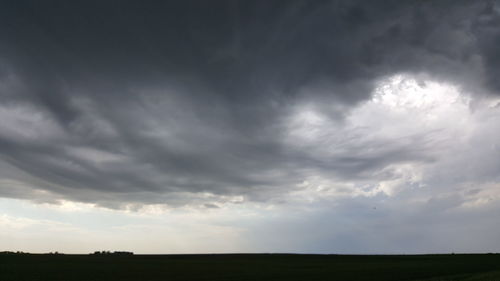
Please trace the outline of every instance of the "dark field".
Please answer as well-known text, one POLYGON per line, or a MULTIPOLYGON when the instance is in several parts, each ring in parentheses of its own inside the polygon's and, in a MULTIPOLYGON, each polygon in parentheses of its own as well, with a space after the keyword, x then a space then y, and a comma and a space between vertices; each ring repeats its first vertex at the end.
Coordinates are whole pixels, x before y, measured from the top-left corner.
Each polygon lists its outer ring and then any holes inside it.
POLYGON ((331 255, 245 254, 211 255, 144 255, 124 256, 102 255, 55 255, 21 254, 0 254, 0 281, 45 280, 84 280, 88 281, 99 280, 216 280, 288 280, 436 280, 500 280, 500 254, 458 255, 363 256, 331 255))

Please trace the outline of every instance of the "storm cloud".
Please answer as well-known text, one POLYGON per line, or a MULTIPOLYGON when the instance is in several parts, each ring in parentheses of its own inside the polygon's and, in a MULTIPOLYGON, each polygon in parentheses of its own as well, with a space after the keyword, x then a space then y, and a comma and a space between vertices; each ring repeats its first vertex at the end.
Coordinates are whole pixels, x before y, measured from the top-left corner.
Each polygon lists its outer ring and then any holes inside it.
POLYGON ((416 199, 406 194, 418 188, 421 200, 439 200, 457 194, 452 201, 458 205, 479 203, 486 198, 497 198, 500 167, 497 144, 500 140, 499 125, 500 60, 497 50, 500 43, 500 4, 493 1, 141 1, 3 1, 0 7, 0 196, 46 202, 65 200, 84 202, 112 208, 124 208, 129 205, 164 204, 171 207, 182 206, 215 207, 228 203, 281 204, 299 199, 322 200, 329 198, 395 196, 403 200, 416 199))

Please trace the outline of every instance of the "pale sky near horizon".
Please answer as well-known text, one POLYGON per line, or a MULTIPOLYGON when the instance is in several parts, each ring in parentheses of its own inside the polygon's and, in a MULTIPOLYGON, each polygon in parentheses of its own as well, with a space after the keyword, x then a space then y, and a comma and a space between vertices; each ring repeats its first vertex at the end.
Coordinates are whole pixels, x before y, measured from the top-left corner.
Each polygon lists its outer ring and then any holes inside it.
POLYGON ((269 252, 369 254, 471 252, 500 252, 500 53, 500 1, 128 1, 17 1, 0 2, 0 251, 87 253, 100 250, 152 253, 214 253, 269 252))

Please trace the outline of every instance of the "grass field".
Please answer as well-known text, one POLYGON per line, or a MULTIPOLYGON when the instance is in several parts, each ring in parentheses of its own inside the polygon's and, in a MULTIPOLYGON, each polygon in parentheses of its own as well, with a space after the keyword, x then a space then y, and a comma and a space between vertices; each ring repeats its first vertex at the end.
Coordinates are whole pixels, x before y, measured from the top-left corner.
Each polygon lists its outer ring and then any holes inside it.
POLYGON ((31 254, 0 254, 0 281, 44 280, 51 281, 62 280, 66 281, 77 280, 93 281, 102 280, 139 280, 143 281, 156 280, 216 280, 220 281, 239 280, 305 280, 309 281, 318 280, 424 280, 428 281, 449 280, 465 280, 469 281, 500 280, 500 254, 440 255, 377 256, 323 255, 254 254, 200 255, 143 255, 125 256, 103 255, 53 255, 31 254))

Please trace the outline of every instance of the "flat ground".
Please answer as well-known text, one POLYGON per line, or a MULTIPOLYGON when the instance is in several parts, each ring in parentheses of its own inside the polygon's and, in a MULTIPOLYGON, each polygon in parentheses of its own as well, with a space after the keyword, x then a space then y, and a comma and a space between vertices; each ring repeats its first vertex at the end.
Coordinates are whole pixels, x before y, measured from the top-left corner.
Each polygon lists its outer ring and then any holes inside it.
POLYGON ((442 280, 465 280, 469 281, 490 280, 500 280, 500 254, 439 255, 375 256, 262 254, 194 255, 143 255, 125 256, 103 255, 53 255, 31 254, 0 254, 0 281, 44 280, 51 281, 62 280, 66 281, 79 280, 91 281, 104 280, 138 280, 142 281, 163 280, 215 280, 219 281, 240 280, 262 281, 267 280, 307 280, 419 280, 433 281, 442 280))

